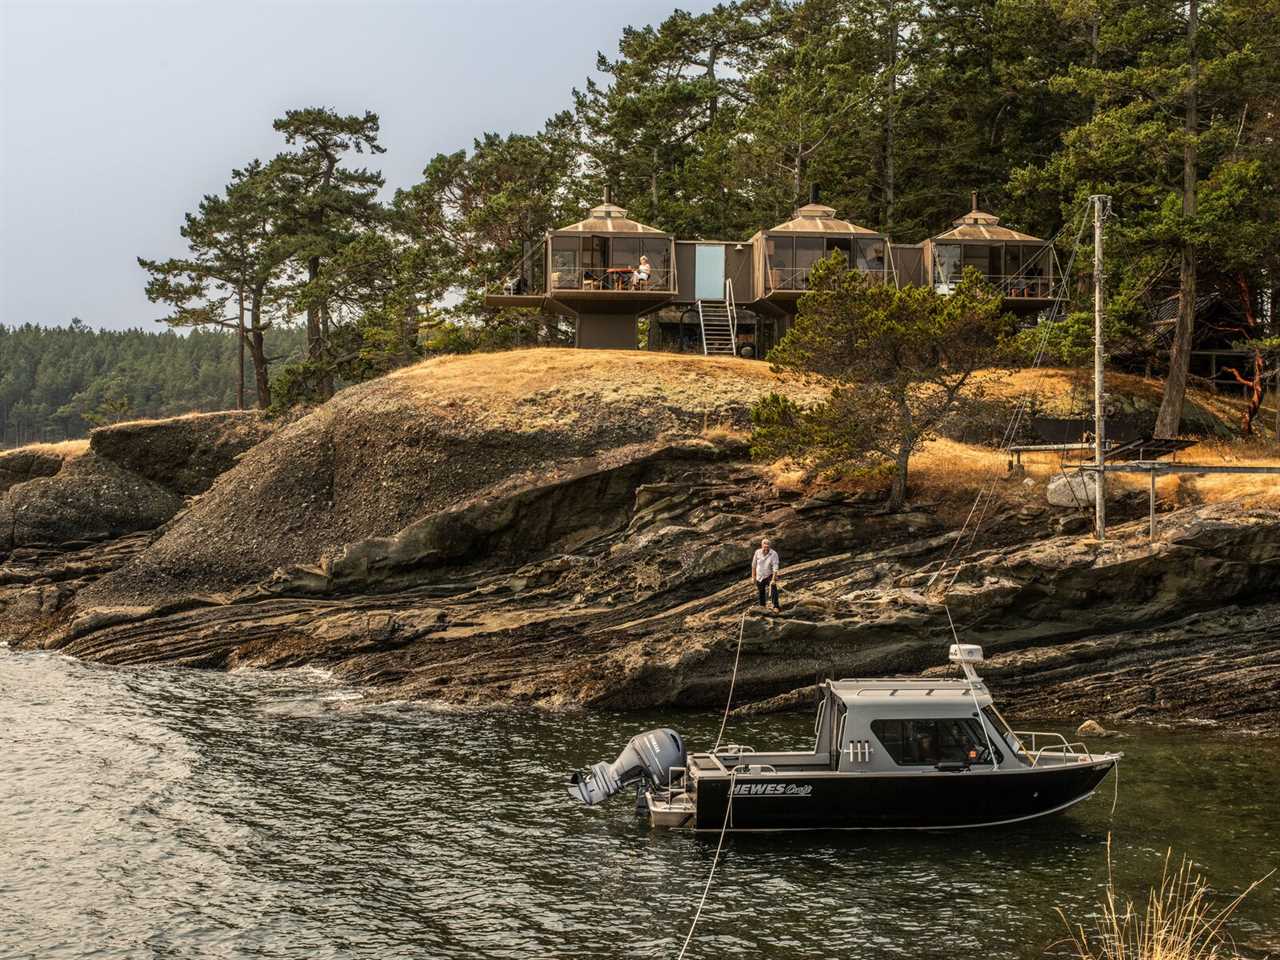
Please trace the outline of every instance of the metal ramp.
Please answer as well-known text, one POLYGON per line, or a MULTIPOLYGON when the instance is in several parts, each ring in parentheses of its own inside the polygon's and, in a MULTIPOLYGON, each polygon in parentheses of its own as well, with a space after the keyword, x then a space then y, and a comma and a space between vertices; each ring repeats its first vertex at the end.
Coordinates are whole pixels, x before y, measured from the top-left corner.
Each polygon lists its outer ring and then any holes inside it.
POLYGON ((721 300, 701 299, 697 300, 704 355, 736 356, 736 306, 733 295, 732 280, 725 280, 725 297, 721 300))

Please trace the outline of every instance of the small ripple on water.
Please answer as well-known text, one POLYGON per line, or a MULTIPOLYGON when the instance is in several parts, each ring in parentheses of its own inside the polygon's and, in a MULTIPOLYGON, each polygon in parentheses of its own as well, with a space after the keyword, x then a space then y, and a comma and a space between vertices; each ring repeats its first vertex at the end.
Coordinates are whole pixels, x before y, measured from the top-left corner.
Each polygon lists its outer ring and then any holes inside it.
MULTIPOLYGON (((714 840, 637 826, 625 798, 601 810, 570 805, 559 786, 566 770, 614 755, 636 730, 670 722, 696 743, 713 735, 720 717, 546 716, 369 703, 319 670, 224 674, 156 669, 118 672, 48 655, 0 653, 0 820, 6 836, 0 846, 0 957, 498 958, 668 955, 677 950, 714 855, 714 840)), ((1189 850, 1221 890, 1239 889, 1280 861, 1274 811, 1280 752, 1272 741, 1254 741, 1246 764, 1229 739, 1144 733, 1128 741, 1119 813, 1109 822, 1110 797, 1097 798, 1059 820, 1002 834, 737 836, 727 845, 696 941, 697 955, 724 957, 1037 957, 1062 934, 1053 907, 1084 915, 1105 885, 1105 836, 1114 831, 1118 876, 1134 890, 1157 875, 1166 847, 1189 850)), ((808 719, 785 717, 742 721, 734 739, 795 745, 809 738, 808 719)), ((1280 906, 1273 887, 1248 902, 1237 929, 1246 939, 1271 929, 1280 906)))

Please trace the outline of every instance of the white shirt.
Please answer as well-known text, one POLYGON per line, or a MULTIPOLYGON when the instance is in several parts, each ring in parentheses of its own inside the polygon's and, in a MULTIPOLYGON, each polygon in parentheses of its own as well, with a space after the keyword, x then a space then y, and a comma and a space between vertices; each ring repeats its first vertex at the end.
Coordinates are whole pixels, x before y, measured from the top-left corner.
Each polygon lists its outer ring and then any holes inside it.
POLYGON ((764 581, 776 574, 779 569, 780 561, 778 553, 771 548, 766 552, 762 548, 755 551, 752 563, 753 575, 756 581, 764 581))

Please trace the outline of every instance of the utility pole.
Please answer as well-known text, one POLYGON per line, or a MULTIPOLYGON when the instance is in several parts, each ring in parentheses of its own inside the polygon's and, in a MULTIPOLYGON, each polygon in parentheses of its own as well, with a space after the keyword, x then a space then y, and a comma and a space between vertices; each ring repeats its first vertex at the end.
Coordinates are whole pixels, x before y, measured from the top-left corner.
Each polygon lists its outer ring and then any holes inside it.
POLYGON ((1094 365, 1095 461, 1095 538, 1100 542, 1105 541, 1106 523, 1105 492, 1105 420, 1103 312, 1103 221, 1106 214, 1104 203, 1109 210, 1110 197, 1105 195, 1095 195, 1090 198, 1093 208, 1094 253, 1094 365))

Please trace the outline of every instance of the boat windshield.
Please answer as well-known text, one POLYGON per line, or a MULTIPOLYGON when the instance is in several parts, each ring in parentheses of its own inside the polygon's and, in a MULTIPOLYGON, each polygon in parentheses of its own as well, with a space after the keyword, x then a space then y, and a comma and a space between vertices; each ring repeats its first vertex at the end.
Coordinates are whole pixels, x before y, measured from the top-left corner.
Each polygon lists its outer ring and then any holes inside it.
POLYGON ((992 728, 1010 748, 1016 754, 1025 754, 1025 748, 1012 729, 993 705, 989 704, 982 707, 983 714, 992 728))

